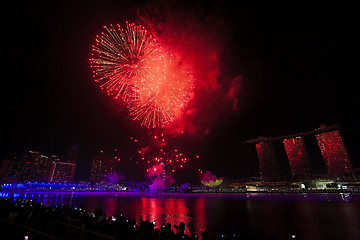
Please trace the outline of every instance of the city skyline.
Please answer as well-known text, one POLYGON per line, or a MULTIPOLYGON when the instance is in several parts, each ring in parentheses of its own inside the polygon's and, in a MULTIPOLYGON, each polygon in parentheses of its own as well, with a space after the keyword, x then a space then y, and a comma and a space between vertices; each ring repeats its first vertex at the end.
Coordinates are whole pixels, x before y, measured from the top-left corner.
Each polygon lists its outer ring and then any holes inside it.
POLYGON ((45 155, 39 151, 25 150, 13 154, 4 159, 1 163, 1 174, 0 178, 5 181, 16 182, 24 182, 28 181, 37 182, 75 183, 75 172, 78 162, 79 150, 75 144, 70 147, 67 156, 49 155, 45 155))
MULTIPOLYGON (((350 161, 348 153, 340 134, 338 125, 327 126, 323 124, 315 130, 283 136, 266 138, 261 136, 256 139, 246 141, 245 144, 255 144, 259 165, 258 174, 250 177, 259 177, 263 181, 277 181, 283 178, 295 177, 295 179, 315 179, 320 176, 333 178, 344 177, 352 173, 357 174, 358 170, 353 168, 354 163, 350 161), (326 166, 327 172, 320 172, 317 168, 314 172, 314 155, 308 153, 307 148, 310 137, 317 141, 318 147, 318 151, 322 154, 321 164, 326 166), (282 143, 284 152, 286 152, 287 162, 290 167, 287 172, 279 173, 279 162, 278 158, 281 154, 278 147, 282 143), (277 143, 277 149, 275 150, 275 143, 277 143), (308 138, 305 142, 304 137, 308 138)), ((55 155, 47 156, 35 151, 29 151, 22 156, 18 154, 6 160, 1 165, 1 177, 8 181, 15 177, 12 181, 20 182, 29 181, 68 182, 73 183, 79 151, 77 144, 73 144, 70 148, 66 157, 60 157, 55 155)), ((112 176, 117 179, 121 175, 121 180, 130 181, 147 181, 147 175, 140 178, 133 176, 133 168, 137 168, 136 172, 141 174, 141 170, 151 166, 146 171, 156 171, 157 165, 160 159, 154 150, 160 146, 160 154, 165 153, 159 143, 165 142, 165 137, 162 133, 162 137, 155 136, 153 143, 145 148, 135 148, 129 159, 122 153, 127 150, 115 149, 108 151, 101 150, 96 154, 92 156, 91 169, 87 177, 76 180, 79 181, 88 181, 92 183, 103 183, 111 181, 112 176), (149 155, 148 152, 154 152, 149 155)), ((175 168, 171 170, 168 164, 182 156, 182 153, 175 149, 173 154, 169 154, 176 158, 167 163, 165 170, 168 174, 173 175, 175 168)), ((138 144, 139 140, 131 138, 131 142, 138 144)), ((163 164, 162 159, 160 164, 163 164)), ((202 173, 201 169, 198 170, 202 173)))

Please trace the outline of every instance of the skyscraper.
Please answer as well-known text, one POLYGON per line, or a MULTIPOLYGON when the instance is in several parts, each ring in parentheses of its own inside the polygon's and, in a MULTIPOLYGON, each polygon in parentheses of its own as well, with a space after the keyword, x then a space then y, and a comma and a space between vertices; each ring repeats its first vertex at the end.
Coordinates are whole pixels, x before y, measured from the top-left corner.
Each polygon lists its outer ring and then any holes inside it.
POLYGON ((79 155, 79 149, 77 144, 73 144, 69 150, 68 153, 67 157, 65 162, 73 163, 77 163, 79 155))
MULTIPOLYGON (((274 179, 279 176, 277 162, 275 152, 275 150, 272 142, 268 141, 261 141, 256 144, 256 148, 258 156, 260 167, 260 175, 263 180, 270 180, 274 179)), ((259 140, 263 139, 263 137, 259 137, 259 140)))
POLYGON ((99 182, 103 181, 106 174, 111 173, 116 170, 116 164, 117 160, 113 157, 106 156, 103 152, 100 156, 94 156, 93 159, 91 170, 90 178, 90 182, 99 182))
POLYGON ((320 149, 326 164, 329 174, 336 176, 340 176, 352 172, 352 168, 347 151, 342 140, 339 130, 332 130, 334 131, 325 132, 315 135, 320 149))
POLYGON ((283 141, 286 152, 289 162, 291 169, 292 176, 293 175, 306 175, 304 176, 311 174, 311 169, 307 151, 305 145, 304 139, 300 136, 299 136, 291 138, 285 139, 283 141))
POLYGON ((46 181, 48 180, 48 176, 50 169, 52 161, 51 157, 45 156, 46 155, 41 155, 39 152, 29 151, 28 159, 31 161, 27 176, 27 180, 32 181, 46 181))
POLYGON ((19 181, 25 180, 28 174, 29 169, 31 164, 31 161, 32 153, 28 152, 21 157, 16 156, 16 155, 11 157, 10 160, 9 165, 6 172, 6 177, 12 178, 16 178, 19 181))
POLYGON ((76 164, 74 163, 61 162, 57 162, 53 161, 49 172, 48 180, 49 182, 64 183, 72 183, 74 179, 75 170, 76 168, 76 164))

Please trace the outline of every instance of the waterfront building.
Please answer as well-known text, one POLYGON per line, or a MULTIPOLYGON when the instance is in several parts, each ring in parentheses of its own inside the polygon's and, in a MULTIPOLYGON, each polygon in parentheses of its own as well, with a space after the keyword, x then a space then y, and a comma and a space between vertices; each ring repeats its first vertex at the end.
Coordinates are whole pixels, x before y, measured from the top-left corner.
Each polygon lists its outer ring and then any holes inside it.
POLYGON ((41 154, 39 152, 29 151, 28 158, 30 164, 27 175, 26 180, 31 181, 47 181, 52 161, 52 158, 41 154))
POLYGON ((304 176, 308 176, 312 173, 308 155, 303 137, 299 136, 295 137, 289 138, 283 140, 284 145, 289 162, 289 163, 291 170, 292 175, 304 176))
POLYGON ((31 153, 27 153, 20 157, 18 155, 14 155, 9 158, 9 164, 6 171, 5 177, 8 178, 12 178, 17 180, 15 181, 20 181, 26 179, 31 162, 30 157, 31 157, 31 153))
POLYGON ((116 167, 117 159, 106 155, 102 152, 101 155, 95 156, 93 158, 90 177, 90 182, 98 183, 103 181, 105 176, 110 173, 113 173, 116 169, 116 167))
POLYGON ((274 179, 279 176, 277 162, 275 152, 275 150, 272 142, 268 141, 262 141, 263 137, 259 137, 258 139, 259 141, 260 142, 256 143, 256 148, 260 166, 260 175, 262 179, 266 181, 269 180, 274 179))
MULTIPOLYGON (((350 161, 349 156, 346 149, 340 134, 339 130, 331 130, 333 131, 323 132, 315 135, 320 149, 329 173, 334 176, 340 176, 353 172, 352 167, 350 161)), ((321 126, 320 129, 325 127, 321 126)))
POLYGON ((339 177, 346 178, 351 175, 352 180, 355 176, 355 173, 350 162, 350 158, 340 134, 338 125, 332 125, 328 126, 324 124, 315 130, 284 136, 266 138, 262 137, 244 142, 250 144, 255 144, 259 160, 261 176, 264 180, 277 176, 277 166, 273 144, 281 140, 284 145, 291 169, 292 175, 313 175, 309 160, 303 137, 308 136, 315 137, 323 157, 329 174, 333 177, 339 177))
POLYGON ((53 161, 49 172, 48 180, 49 182, 62 183, 72 183, 74 180, 75 171, 76 167, 76 163, 60 162, 53 161))

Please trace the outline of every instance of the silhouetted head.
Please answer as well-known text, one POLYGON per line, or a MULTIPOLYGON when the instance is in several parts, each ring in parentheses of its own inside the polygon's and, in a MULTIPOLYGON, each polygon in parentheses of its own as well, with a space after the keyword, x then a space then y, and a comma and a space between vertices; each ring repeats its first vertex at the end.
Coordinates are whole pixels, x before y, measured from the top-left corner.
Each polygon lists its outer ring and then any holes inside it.
POLYGON ((171 223, 166 223, 165 227, 167 230, 171 230, 171 223))
POLYGON ((184 222, 180 222, 179 225, 179 230, 180 232, 184 232, 185 228, 185 223, 184 222))
POLYGON ((207 231, 203 231, 202 235, 202 239, 205 240, 206 239, 207 240, 209 237, 209 235, 207 231))
POLYGON ((268 239, 271 240, 278 240, 278 239, 275 235, 271 234, 270 234, 268 239))

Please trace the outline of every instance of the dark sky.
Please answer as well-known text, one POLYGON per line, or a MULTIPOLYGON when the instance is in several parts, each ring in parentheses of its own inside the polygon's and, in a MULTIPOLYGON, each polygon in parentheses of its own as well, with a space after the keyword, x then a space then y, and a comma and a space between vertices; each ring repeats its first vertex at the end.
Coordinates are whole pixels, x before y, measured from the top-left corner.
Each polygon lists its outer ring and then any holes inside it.
MULTIPOLYGON (((359 137, 360 130, 357 110, 360 106, 357 94, 357 77, 354 73, 356 18, 354 7, 334 4, 295 3, 279 4, 271 2, 265 5, 254 3, 240 3, 236 1, 198 1, 189 1, 188 8, 215 9, 227 18, 229 30, 222 62, 222 75, 234 77, 242 74, 242 82, 239 100, 240 104, 237 112, 229 114, 225 120, 220 113, 208 136, 195 140, 183 140, 192 146, 189 152, 198 152, 202 158, 179 174, 182 182, 198 168, 211 170, 217 175, 239 178, 259 175, 255 146, 240 144, 258 136, 278 136, 316 129, 322 123, 341 125, 341 132, 355 167, 360 167, 359 137)), ((136 8, 149 1, 60 1, 26 2, 16 1, 4 9, 7 13, 1 23, 2 69, 0 73, 2 114, 1 121, 1 159, 16 151, 35 150, 48 154, 64 155, 73 143, 78 143, 81 153, 77 179, 87 179, 92 155, 101 148, 126 148, 130 136, 145 134, 127 116, 124 111, 118 111, 100 92, 90 75, 89 58, 93 39, 103 25, 136 18, 136 8)), ((285 161, 284 170, 288 168, 285 161)))

